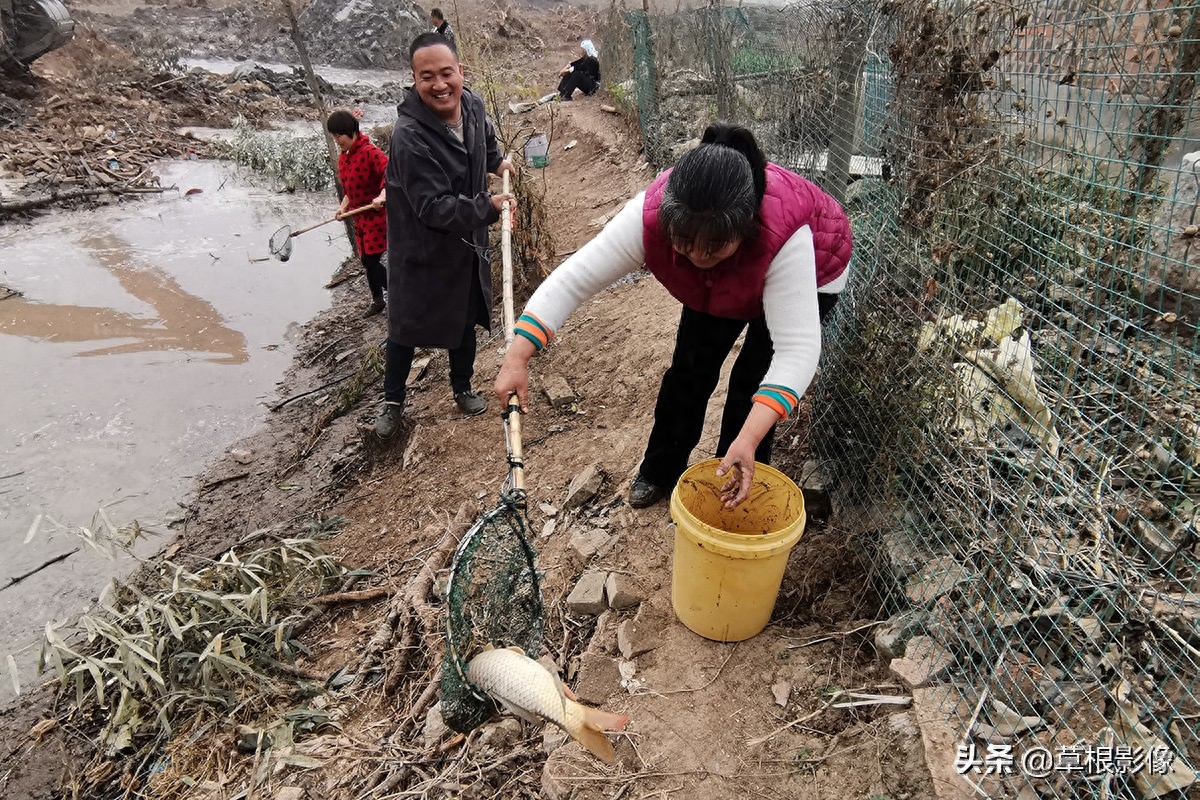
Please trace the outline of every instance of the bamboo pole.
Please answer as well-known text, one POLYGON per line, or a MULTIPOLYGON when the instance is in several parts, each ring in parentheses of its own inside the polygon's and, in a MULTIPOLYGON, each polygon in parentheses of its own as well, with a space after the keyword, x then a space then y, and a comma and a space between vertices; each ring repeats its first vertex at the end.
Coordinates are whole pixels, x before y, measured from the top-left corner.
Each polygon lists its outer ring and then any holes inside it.
MULTIPOLYGON (((503 321, 506 345, 511 345, 515 335, 515 324, 513 284, 511 201, 504 201, 501 212, 501 225, 503 321)), ((512 471, 512 488, 516 496, 523 502, 525 491, 522 438, 519 399, 515 393, 508 398, 508 408, 505 416, 506 446, 512 471)), ((510 172, 505 170, 502 179, 503 192, 507 195, 510 191, 510 172)))

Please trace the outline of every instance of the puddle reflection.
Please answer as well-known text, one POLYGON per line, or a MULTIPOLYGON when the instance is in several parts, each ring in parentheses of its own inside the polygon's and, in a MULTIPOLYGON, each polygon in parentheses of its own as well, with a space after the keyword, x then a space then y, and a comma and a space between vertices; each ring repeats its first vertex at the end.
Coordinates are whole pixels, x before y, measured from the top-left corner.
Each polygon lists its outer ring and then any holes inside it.
MULTIPOLYGON (((282 224, 323 218, 337 203, 331 193, 279 193, 273 184, 216 162, 190 160, 156 165, 163 183, 202 189, 192 196, 153 196, 91 209, 48 213, 27 221, 0 224, 0 284, 23 294, 0 300, 0 477, 0 515, 0 586, 79 544, 75 536, 44 522, 53 517, 65 526, 90 525, 102 506, 114 526, 163 523, 194 490, 197 476, 209 460, 262 425, 264 400, 272 399, 293 355, 285 337, 330 303, 325 283, 349 251, 344 235, 307 235, 286 264, 263 257, 270 234, 282 224)), ((48 620, 61 619, 86 607, 109 578, 123 574, 133 563, 124 557, 109 562, 86 549, 0 592, 0 710, 14 701, 4 654, 13 653, 24 684, 35 683, 39 633, 48 620)))
POLYGON ((79 242, 119 283, 126 292, 155 309, 156 317, 141 316, 111 308, 34 302, 29 297, 13 296, 0 305, 0 333, 55 342, 90 342, 133 339, 127 342, 79 352, 80 357, 171 350, 197 351, 212 354, 208 361, 226 364, 243 364, 248 358, 245 335, 229 327, 213 305, 205 299, 187 293, 176 280, 159 268, 138 258, 130 245, 114 235, 89 235, 79 242))

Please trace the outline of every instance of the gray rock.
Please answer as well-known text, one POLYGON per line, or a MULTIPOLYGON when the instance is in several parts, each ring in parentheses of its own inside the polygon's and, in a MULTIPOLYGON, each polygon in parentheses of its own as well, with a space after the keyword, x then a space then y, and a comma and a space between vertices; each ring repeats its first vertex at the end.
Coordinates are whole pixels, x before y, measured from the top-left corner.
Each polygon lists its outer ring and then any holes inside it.
POLYGON ((309 796, 306 789, 301 787, 290 786, 286 787, 281 787, 275 796, 275 800, 306 800, 309 796))
POLYGON ((660 627, 650 624, 646 621, 636 618, 621 623, 617 629, 617 642, 620 653, 627 660, 655 649, 659 644, 660 627))
POLYGON ((900 736, 908 738, 915 738, 920 736, 920 732, 915 718, 912 712, 901 712, 887 716, 887 722, 888 728, 894 733, 900 736))
POLYGON ((523 738, 523 732, 521 723, 517 718, 507 717, 496 722, 486 725, 480 735, 478 740, 479 746, 490 746, 495 749, 504 752, 510 750, 512 746, 523 738))
POLYGON ((947 672, 954 662, 953 655, 929 636, 916 636, 909 640, 904 657, 891 660, 890 671, 911 688, 925 687, 937 682, 947 672))
POLYGON ((568 734, 556 725, 551 724, 544 726, 542 736, 542 742, 543 751, 548 755, 552 753, 559 747, 566 743, 568 739, 568 734))
POLYGON ((605 553, 616 538, 600 529, 591 529, 584 531, 578 531, 572 535, 569 541, 569 548, 585 563, 595 556, 605 553))
POLYGON ((877 627, 874 637, 874 646, 881 659, 889 662, 904 655, 906 646, 910 638, 922 630, 924 621, 924 615, 911 612, 907 612, 893 616, 885 624, 877 627))
POLYGON ((561 672, 557 663, 553 657, 548 653, 547 653, 536 659, 537 663, 541 665, 549 672, 560 676, 561 672))
POLYGON ((409 375, 406 380, 406 386, 410 388, 414 387, 424 375, 431 361, 431 357, 426 356, 415 360, 410 369, 409 375))
POLYGON ((540 534, 542 538, 548 538, 554 533, 557 526, 557 520, 551 519, 545 523, 540 534))
POLYGON ((609 574, 605 587, 607 600, 609 607, 615 610, 622 610, 638 606, 645 598, 645 594, 629 577, 619 573, 614 572, 609 574))
POLYGON ((568 610, 573 614, 590 615, 598 615, 605 611, 607 607, 605 602, 604 589, 607 573, 592 571, 583 574, 567 598, 566 603, 568 610))
POLYGON ((792 687, 790 683, 784 682, 775 683, 771 688, 772 694, 776 704, 782 707, 786 707, 790 698, 792 687))
POLYGON ((426 749, 431 749, 438 744, 441 740, 450 730, 444 721, 439 703, 435 703, 429 710, 426 715, 423 733, 424 744, 426 749))
POLYGON ((988 716, 997 735, 1006 739, 1029 730, 1043 726, 1045 722, 1041 717, 1034 715, 1022 715, 997 700, 991 699, 988 716))
POLYGON ((550 375, 543 380, 543 390, 551 406, 556 409, 568 408, 578 399, 565 379, 556 375, 550 375))
POLYGON ((573 478, 568 486, 566 498, 562 506, 562 510, 570 510, 582 507, 593 500, 599 493, 603 484, 604 474, 599 462, 594 462, 573 478))
POLYGON ((942 595, 947 593, 968 577, 966 570, 954 559, 948 556, 943 556, 932 560, 916 574, 909 578, 905 587, 905 594, 911 602, 917 605, 926 605, 942 595))
POLYGON ((881 553, 889 573, 896 579, 901 579, 915 572, 929 560, 929 556, 918 547, 916 535, 913 531, 903 528, 897 529, 885 529, 879 532, 881 553))

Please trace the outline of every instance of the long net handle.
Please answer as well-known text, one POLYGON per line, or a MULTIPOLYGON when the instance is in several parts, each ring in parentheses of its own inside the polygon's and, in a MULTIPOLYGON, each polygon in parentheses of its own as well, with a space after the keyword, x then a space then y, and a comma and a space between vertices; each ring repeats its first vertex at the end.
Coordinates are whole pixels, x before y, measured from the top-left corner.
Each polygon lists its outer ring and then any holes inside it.
MULTIPOLYGON (((306 227, 291 232, 288 236, 294 237, 330 223, 339 220, 337 216, 330 218, 306 227)), ((343 220, 372 209, 372 205, 370 204, 348 211, 341 216, 339 219, 343 220)))
MULTIPOLYGON (((513 294, 513 269, 511 249, 512 240, 511 201, 505 201, 502 206, 501 217, 502 274, 503 298, 503 316, 506 345, 511 345, 515 335, 514 301, 513 294)), ((505 415, 506 445, 511 472, 511 486, 514 494, 523 504, 525 489, 519 398, 514 392, 508 399, 505 415)), ((510 193, 510 173, 506 170, 502 177, 502 189, 505 194, 510 193)))

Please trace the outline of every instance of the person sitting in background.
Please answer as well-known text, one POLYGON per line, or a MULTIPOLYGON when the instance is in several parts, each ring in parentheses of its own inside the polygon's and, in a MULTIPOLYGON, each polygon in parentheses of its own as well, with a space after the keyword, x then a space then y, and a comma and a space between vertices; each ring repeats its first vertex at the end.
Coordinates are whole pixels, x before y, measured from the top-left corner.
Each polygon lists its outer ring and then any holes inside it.
POLYGON ((338 163, 339 178, 343 189, 343 197, 335 215, 339 219, 350 209, 370 205, 372 210, 361 213, 352 218, 358 252, 366 274, 373 301, 363 316, 372 317, 385 309, 384 293, 387 285, 386 269, 382 263, 382 256, 387 248, 386 214, 384 210, 386 195, 384 183, 389 158, 360 131, 359 122, 355 114, 347 110, 335 110, 327 120, 326 126, 341 152, 338 163))
POLYGON ((458 53, 455 33, 440 8, 433 8, 430 13, 430 21, 433 26, 433 31, 443 36, 447 41, 454 52, 458 53))
POLYGON ((557 90, 563 101, 570 101, 576 88, 589 96, 595 94, 599 88, 601 79, 598 52, 590 39, 583 39, 580 44, 581 57, 568 65, 559 73, 562 77, 557 90))

